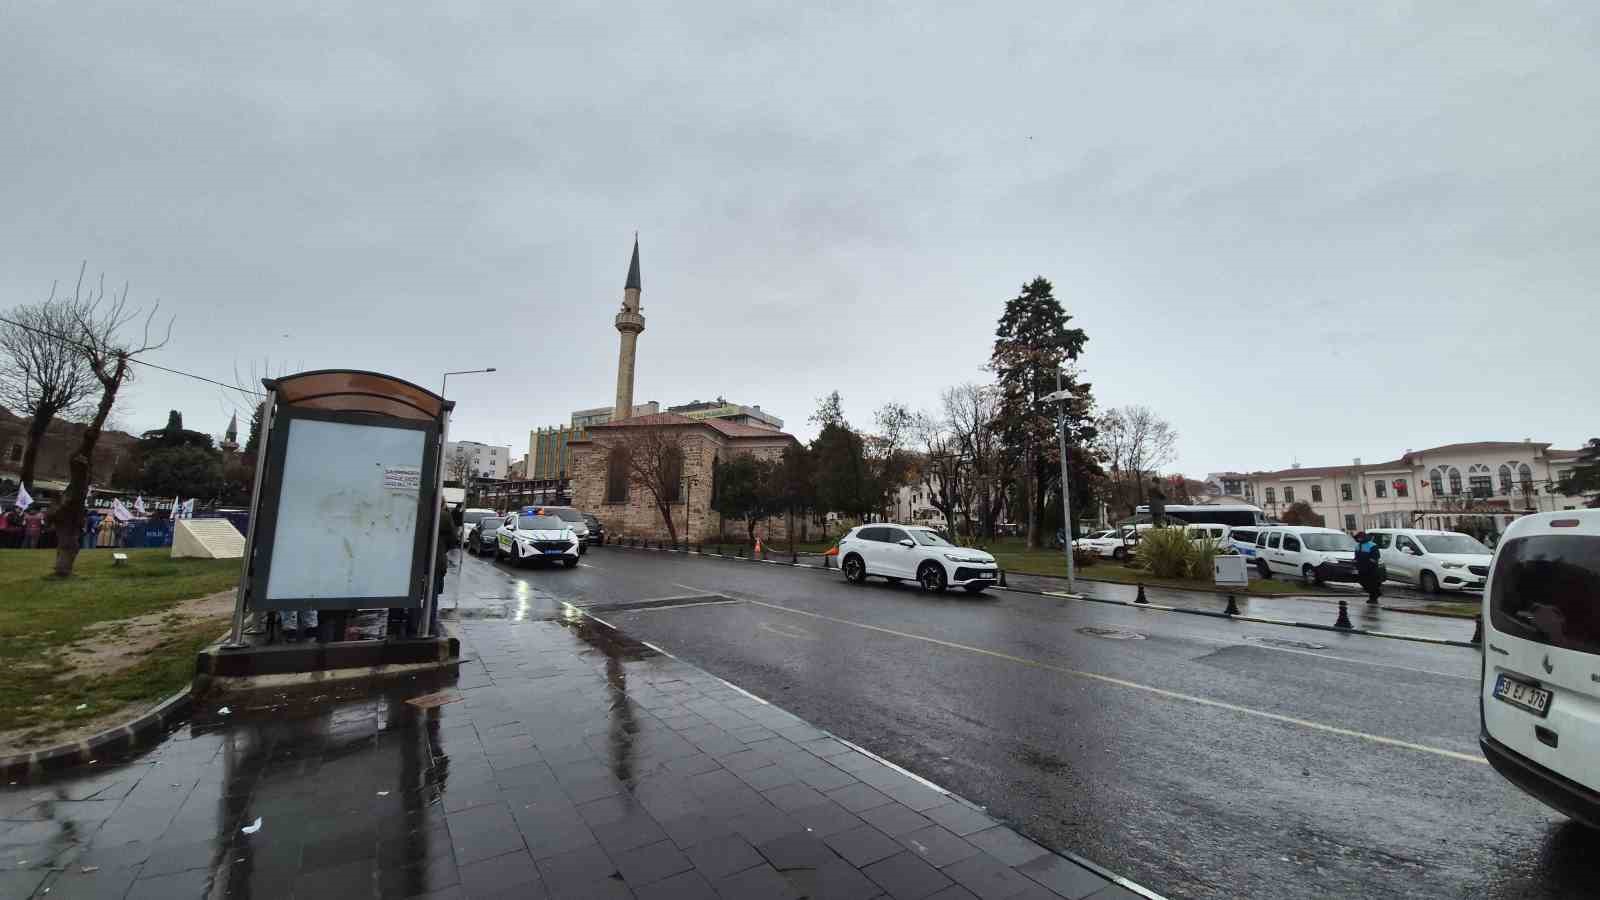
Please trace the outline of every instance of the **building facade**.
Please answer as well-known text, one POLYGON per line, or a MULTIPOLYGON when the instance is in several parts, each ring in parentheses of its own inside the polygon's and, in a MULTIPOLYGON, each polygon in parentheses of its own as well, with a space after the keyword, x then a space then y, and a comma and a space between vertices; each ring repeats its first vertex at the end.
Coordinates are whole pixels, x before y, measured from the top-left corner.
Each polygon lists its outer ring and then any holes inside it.
POLYGON ((743 425, 781 431, 784 420, 763 411, 759 405, 748 406, 734 403, 719 397, 714 401, 694 401, 688 404, 668 407, 668 412, 677 413, 695 419, 705 419, 714 418, 743 425))
MULTIPOLYGON (((694 419, 675 413, 661 413, 597 425, 589 430, 589 438, 571 443, 571 491, 573 505, 602 519, 610 536, 662 540, 670 536, 664 517, 650 489, 628 474, 619 454, 630 430, 648 428, 665 430, 683 449, 675 496, 669 507, 678 540, 699 543, 741 538, 746 533, 744 520, 726 521, 711 508, 716 492, 716 467, 743 453, 767 459, 780 459, 785 449, 798 442, 792 435, 771 429, 754 427, 715 419, 694 419)), ((785 540, 789 526, 784 517, 773 517, 758 523, 756 534, 764 540, 785 540)))
POLYGON ((447 480, 455 480, 454 466, 465 463, 468 467, 468 478, 499 481, 506 479, 510 462, 510 445, 492 445, 471 441, 447 441, 445 447, 445 467, 447 480))
POLYGON ((1588 498, 1562 495, 1557 485, 1572 472, 1579 451, 1553 449, 1550 444, 1526 440, 1519 442, 1480 442, 1453 444, 1417 451, 1409 450, 1398 459, 1375 463, 1354 460, 1348 465, 1291 468, 1272 472, 1222 472, 1207 476, 1214 497, 1258 505, 1270 518, 1279 518, 1293 504, 1304 500, 1330 527, 1350 531, 1378 527, 1412 527, 1451 530, 1477 520, 1496 534, 1517 518, 1528 513, 1580 508, 1588 498))

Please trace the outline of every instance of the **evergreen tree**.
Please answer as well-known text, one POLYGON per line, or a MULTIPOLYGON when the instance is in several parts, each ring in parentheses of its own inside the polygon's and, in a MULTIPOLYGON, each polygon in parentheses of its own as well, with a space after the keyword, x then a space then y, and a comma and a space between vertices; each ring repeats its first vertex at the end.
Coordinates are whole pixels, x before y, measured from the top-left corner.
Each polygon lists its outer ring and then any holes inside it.
POLYGON ((1083 457, 1085 444, 1095 435, 1091 417, 1093 402, 1089 384, 1078 382, 1071 365, 1079 357, 1088 339, 1083 329, 1067 327, 1072 318, 1053 295, 1053 285, 1041 276, 1023 286, 1020 294, 1008 301, 999 321, 990 366, 997 376, 1000 398, 997 432, 1016 465, 1028 522, 1027 547, 1039 548, 1046 493, 1059 482, 1059 457, 1056 438, 1056 404, 1039 399, 1057 390, 1057 371, 1063 375, 1062 386, 1071 393, 1067 413, 1069 456, 1083 457))

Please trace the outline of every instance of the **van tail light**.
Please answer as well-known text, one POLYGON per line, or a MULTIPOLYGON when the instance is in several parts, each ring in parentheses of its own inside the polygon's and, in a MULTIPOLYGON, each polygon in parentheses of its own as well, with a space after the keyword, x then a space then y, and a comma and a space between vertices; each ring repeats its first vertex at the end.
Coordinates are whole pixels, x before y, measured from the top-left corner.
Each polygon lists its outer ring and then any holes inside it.
POLYGON ((1577 527, 1580 523, 1579 519, 1556 519, 1549 523, 1550 527, 1555 528, 1577 527))

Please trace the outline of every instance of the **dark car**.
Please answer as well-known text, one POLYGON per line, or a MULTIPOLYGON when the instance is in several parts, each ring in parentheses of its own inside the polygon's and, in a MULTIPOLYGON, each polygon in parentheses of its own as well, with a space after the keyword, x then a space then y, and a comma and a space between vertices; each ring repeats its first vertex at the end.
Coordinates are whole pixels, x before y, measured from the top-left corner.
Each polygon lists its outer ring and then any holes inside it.
POLYGON ((501 518, 481 520, 477 527, 472 531, 471 538, 473 543, 469 545, 468 550, 479 555, 488 554, 492 556, 496 554, 498 547, 498 538, 500 527, 505 523, 501 518))
POLYGON ((606 535, 603 524, 593 514, 583 513, 583 517, 589 529, 589 542, 595 544, 604 544, 606 535))

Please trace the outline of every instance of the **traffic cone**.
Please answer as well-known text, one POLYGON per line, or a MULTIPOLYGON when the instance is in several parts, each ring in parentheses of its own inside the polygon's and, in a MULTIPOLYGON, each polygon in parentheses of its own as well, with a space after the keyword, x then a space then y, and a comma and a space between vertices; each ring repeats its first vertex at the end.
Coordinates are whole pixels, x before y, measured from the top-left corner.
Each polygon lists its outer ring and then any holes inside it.
POLYGON ((764 559, 764 551, 761 539, 758 536, 755 541, 754 550, 754 557, 760 559, 764 559))
POLYGON ((1475 644, 1479 644, 1483 643, 1483 621, 1481 613, 1475 619, 1475 628, 1470 643, 1475 644))
POLYGON ((1339 612, 1334 627, 1340 629, 1352 629, 1353 626, 1348 614, 1347 602, 1343 600, 1339 600, 1339 612))
POLYGON ((1228 596, 1227 608, 1223 613, 1228 616, 1233 616, 1238 615, 1240 611, 1237 606, 1235 596, 1231 592, 1228 596))
POLYGON ((1137 586, 1137 594, 1134 602, 1137 604, 1148 604, 1148 600, 1146 595, 1145 586, 1140 582, 1137 586))

